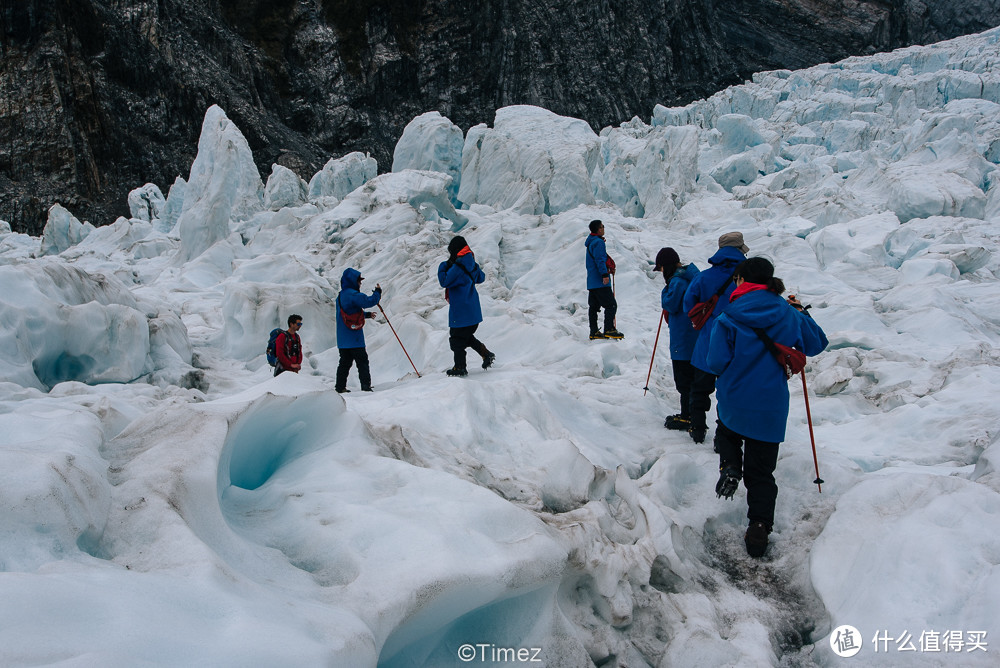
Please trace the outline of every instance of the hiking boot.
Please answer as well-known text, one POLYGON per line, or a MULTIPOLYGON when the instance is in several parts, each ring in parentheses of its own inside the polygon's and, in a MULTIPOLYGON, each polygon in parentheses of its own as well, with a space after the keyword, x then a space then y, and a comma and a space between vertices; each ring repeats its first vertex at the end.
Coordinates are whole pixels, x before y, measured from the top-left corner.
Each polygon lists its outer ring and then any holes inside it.
POLYGON ((456 366, 447 370, 446 373, 448 376, 461 377, 467 376, 468 372, 466 368, 461 368, 456 366))
POLYGON ((690 436, 694 442, 699 444, 704 443, 706 437, 707 431, 706 429, 693 428, 689 428, 688 432, 690 436))
POLYGON ((690 420, 679 414, 666 417, 664 425, 666 429, 688 431, 690 428, 690 420))
POLYGON ((336 392, 339 393, 349 393, 350 391, 349 389, 343 388, 335 388, 336 392))
POLYGON ((765 523, 757 521, 758 522, 751 522, 745 534, 745 544, 748 555, 754 558, 759 558, 763 556, 768 545, 768 534, 772 531, 765 523))
POLYGON ((732 499, 738 489, 740 478, 740 474, 736 469, 729 467, 720 470, 720 477, 716 487, 717 498, 721 498, 732 499))
POLYGON ((366 386, 368 387, 361 387, 362 391, 367 392, 372 392, 374 391, 372 387, 370 386, 366 386))
POLYGON ((484 370, 492 367, 495 361, 496 357, 494 353, 487 351, 485 355, 483 356, 482 367, 484 370))
POLYGON ((624 338, 624 334, 623 334, 616 329, 612 329, 610 330, 606 330, 603 335, 605 339, 614 339, 619 340, 624 338))
POLYGON ((606 338, 604 334, 600 331, 594 331, 596 332, 591 332, 590 336, 590 340, 601 340, 606 338))

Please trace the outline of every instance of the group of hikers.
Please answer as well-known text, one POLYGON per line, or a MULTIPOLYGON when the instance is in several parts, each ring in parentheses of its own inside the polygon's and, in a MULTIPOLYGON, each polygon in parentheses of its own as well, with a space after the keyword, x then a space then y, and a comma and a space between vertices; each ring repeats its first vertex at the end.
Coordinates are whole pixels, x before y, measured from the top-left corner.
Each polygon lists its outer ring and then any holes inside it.
MULTIPOLYGON (((445 298, 449 305, 449 343, 454 356, 454 366, 445 372, 450 376, 467 376, 467 349, 471 348, 481 356, 483 370, 492 367, 497 356, 474 336, 483 317, 476 285, 485 282, 485 276, 463 236, 455 236, 448 245, 449 258, 440 264, 438 271, 439 284, 445 289, 445 298)), ((358 270, 348 267, 341 276, 341 290, 336 301, 337 343, 340 357, 336 373, 335 390, 339 393, 351 392, 346 386, 350 370, 356 363, 362 391, 373 391, 363 328, 366 320, 375 318, 375 313, 364 309, 378 305, 383 294, 381 286, 377 284, 370 296, 361 292, 361 283, 364 279, 358 270)), ((302 347, 298 332, 302 325, 302 317, 296 313, 288 316, 288 330, 274 330, 268 349, 268 356, 274 360, 274 377, 286 371, 299 372, 302 361, 302 347)))
MULTIPOLYGON (((814 356, 827 347, 827 337, 794 295, 783 298, 784 283, 774 275, 774 265, 763 257, 746 258, 749 251, 741 232, 729 232, 718 238, 718 249, 708 260, 710 267, 702 271, 693 263, 684 264, 675 249, 665 246, 656 255, 654 269, 665 281, 660 304, 668 326, 672 376, 680 398, 680 412, 666 417, 665 428, 686 431, 695 443, 704 443, 708 432, 707 418, 713 393, 717 392, 717 415, 714 448, 720 459, 716 495, 732 500, 742 479, 747 492, 749 525, 744 536, 747 553, 756 558, 764 555, 773 526, 777 487, 774 477, 779 445, 784 439, 789 408, 788 371, 776 354, 793 348, 796 355, 814 356)), ((467 348, 481 355, 483 370, 492 367, 497 357, 475 335, 483 317, 476 286, 486 279, 464 237, 455 236, 448 245, 449 257, 438 266, 438 278, 449 306, 449 344, 455 360, 448 376, 467 376, 467 348)), ((363 328, 365 320, 376 317, 365 309, 379 304, 383 291, 378 284, 369 296, 361 292, 362 275, 355 268, 344 270, 337 302, 337 340, 340 356, 336 374, 336 392, 345 393, 350 368, 356 363, 362 391, 373 391, 363 328)), ((603 221, 593 219, 585 242, 590 340, 625 338, 616 326, 617 305, 613 284, 615 265, 607 252, 603 221), (604 310, 603 330, 598 328, 599 315, 604 310)), ((275 374, 301 369, 302 349, 298 333, 303 318, 293 314, 275 340, 275 374)))
MULTIPOLYGON (((666 284, 661 293, 661 308, 668 325, 672 374, 680 399, 680 412, 666 417, 665 428, 687 431, 694 443, 704 443, 708 430, 707 419, 712 393, 717 391, 717 415, 714 448, 720 459, 716 495, 732 500, 742 479, 747 492, 749 524, 744 536, 746 551, 755 559, 764 555, 773 526, 777 491, 774 475, 780 442, 784 440, 789 407, 788 370, 783 350, 800 357, 817 355, 829 344, 825 334, 794 294, 782 299, 786 286, 774 275, 774 264, 762 257, 746 258, 749 251, 741 232, 730 232, 718 237, 718 249, 708 260, 710 267, 703 272, 693 263, 684 264, 673 247, 662 248, 655 257, 654 271, 662 274, 666 284)), ((590 339, 624 338, 613 323, 617 306, 608 279, 614 275, 614 262, 607 256, 602 221, 591 221, 587 245, 590 339), (601 308, 605 313, 603 333, 596 328, 601 308)))

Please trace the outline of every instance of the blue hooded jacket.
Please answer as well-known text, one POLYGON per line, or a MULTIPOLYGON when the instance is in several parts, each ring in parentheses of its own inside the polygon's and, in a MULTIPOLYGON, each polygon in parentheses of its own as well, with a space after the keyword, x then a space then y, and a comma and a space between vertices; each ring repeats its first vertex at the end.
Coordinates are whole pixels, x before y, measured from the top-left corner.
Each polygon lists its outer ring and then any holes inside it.
POLYGON ((354 314, 367 308, 378 304, 381 298, 381 293, 376 291, 369 296, 365 295, 359 291, 361 275, 356 269, 348 268, 343 273, 341 280, 341 291, 337 299, 338 304, 336 317, 337 329, 337 344, 339 349, 358 348, 365 347, 364 329, 354 330, 350 329, 344 321, 340 313, 341 309, 348 314, 354 314))
POLYGON ((683 299, 690 284, 701 272, 692 262, 682 268, 678 269, 661 292, 661 303, 663 310, 667 312, 670 343, 670 355, 672 360, 687 361, 691 359, 694 346, 700 332, 694 329, 688 316, 683 307, 683 299))
POLYGON ((789 407, 788 381, 782 368, 751 328, 761 328, 777 343, 797 348, 810 357, 825 349, 828 343, 826 335, 813 319, 792 307, 780 296, 766 290, 758 290, 741 295, 717 319, 711 331, 707 361, 710 372, 717 375, 717 407, 719 419, 725 426, 743 436, 767 442, 779 443, 784 440, 789 407))
POLYGON ((459 256, 454 264, 450 264, 446 261, 439 264, 438 275, 440 286, 448 290, 449 310, 449 327, 457 328, 475 325, 483 321, 479 298, 475 285, 485 282, 485 274, 476 263, 472 251, 459 256))
MULTIPOLYGON (((694 278, 685 294, 682 307, 685 313, 689 312, 695 305, 711 298, 727 279, 731 277, 737 265, 746 259, 745 255, 736 247, 726 246, 718 250, 708 261, 712 266, 694 278)), ((692 353, 691 360, 692 365, 705 372, 710 372, 706 359, 711 331, 716 318, 729 307, 729 298, 735 286, 731 281, 725 291, 720 297, 712 314, 701 330, 697 330, 699 334, 692 353)))
POLYGON ((587 290, 608 287, 604 284, 603 279, 610 276, 606 261, 607 261, 606 245, 604 239, 599 236, 594 234, 589 234, 585 241, 586 250, 587 290))

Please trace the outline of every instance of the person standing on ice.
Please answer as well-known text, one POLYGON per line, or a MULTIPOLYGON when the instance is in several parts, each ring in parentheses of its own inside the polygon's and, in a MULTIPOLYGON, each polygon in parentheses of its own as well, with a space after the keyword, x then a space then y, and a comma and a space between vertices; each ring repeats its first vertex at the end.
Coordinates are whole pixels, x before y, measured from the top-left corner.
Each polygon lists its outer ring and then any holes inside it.
POLYGON ((773 474, 776 467, 779 443, 784 440, 789 407, 788 379, 785 370, 768 349, 763 339, 754 329, 760 330, 775 343, 795 348, 808 356, 814 356, 826 348, 828 341, 825 334, 794 296, 783 300, 784 283, 774 276, 774 266, 765 258, 753 257, 738 265, 733 273, 735 286, 728 309, 716 319, 712 329, 706 359, 710 371, 718 376, 718 427, 714 441, 720 460, 720 477, 716 487, 717 496, 732 499, 742 478, 747 491, 749 526, 744 536, 748 555, 757 558, 764 555, 773 526, 777 487, 773 474))
POLYGON ((337 341, 340 357, 337 369, 335 390, 339 393, 349 392, 345 385, 352 365, 356 362, 362 391, 373 392, 368 355, 366 351, 363 327, 366 319, 373 319, 376 315, 363 309, 379 304, 382 294, 382 288, 377 283, 372 295, 366 295, 360 292, 361 283, 364 279, 358 270, 350 267, 343 272, 341 280, 341 291, 337 298, 337 341))
POLYGON ((495 354, 487 349, 485 345, 475 337, 475 332, 483 319, 479 297, 475 285, 485 282, 485 275, 475 260, 474 255, 463 236, 456 236, 448 244, 449 259, 439 264, 438 275, 440 286, 446 289, 445 295, 449 305, 450 347, 454 354, 454 366, 445 373, 450 376, 468 376, 466 348, 473 348, 482 358, 482 369, 487 369, 492 366, 495 360, 495 354))
POLYGON ((285 371, 299 372, 303 358, 301 342, 298 332, 302 325, 302 316, 293 313, 287 318, 288 330, 279 333, 275 339, 275 355, 278 361, 275 365, 274 377, 285 371))
POLYGON ((716 319, 729 304, 729 297, 733 290, 732 275, 736 266, 746 259, 745 255, 749 250, 740 231, 722 234, 718 241, 718 251, 707 261, 713 266, 694 277, 683 298, 682 310, 687 313, 698 304, 707 302, 718 294, 718 300, 707 321, 700 330, 691 357, 691 363, 694 368, 690 392, 690 436, 695 443, 704 443, 707 432, 707 414, 711 407, 711 395, 715 390, 716 377, 709 369, 706 358, 712 327, 716 319))
POLYGON ((692 263, 685 265, 681 262, 678 254, 671 246, 660 249, 656 257, 654 271, 662 272, 666 284, 661 293, 661 306, 667 320, 669 333, 671 365, 675 386, 680 395, 680 413, 668 416, 665 420, 664 426, 669 429, 687 431, 690 427, 690 391, 695 369, 690 362, 694 346, 698 336, 698 331, 694 329, 687 314, 683 309, 683 300, 688 286, 701 271, 692 263))
POLYGON ((590 336, 590 340, 603 339, 623 339, 624 335, 616 329, 615 320, 617 304, 611 284, 611 276, 615 271, 615 264, 607 254, 604 236, 605 230, 602 220, 592 220, 589 225, 590 235, 585 239, 586 259, 590 336), (604 308, 604 332, 598 330, 598 314, 604 308))

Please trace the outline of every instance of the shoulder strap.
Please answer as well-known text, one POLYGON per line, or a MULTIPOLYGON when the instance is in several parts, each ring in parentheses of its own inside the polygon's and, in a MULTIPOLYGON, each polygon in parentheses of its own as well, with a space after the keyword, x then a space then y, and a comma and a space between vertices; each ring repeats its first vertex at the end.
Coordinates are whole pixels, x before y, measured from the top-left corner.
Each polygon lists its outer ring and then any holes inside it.
POLYGON ((765 331, 764 329, 755 327, 751 328, 758 337, 764 344, 768 351, 774 355, 780 355, 780 352, 773 341, 765 331))
POLYGON ((728 286, 730 282, 732 282, 733 278, 732 273, 715 293, 715 296, 720 298, 723 294, 728 286))
MULTIPOLYGON (((456 260, 455 265, 460 267, 469 277, 472 281, 475 284, 475 280, 471 272, 460 263, 456 260)), ((474 265, 477 266, 479 265, 474 265)))

